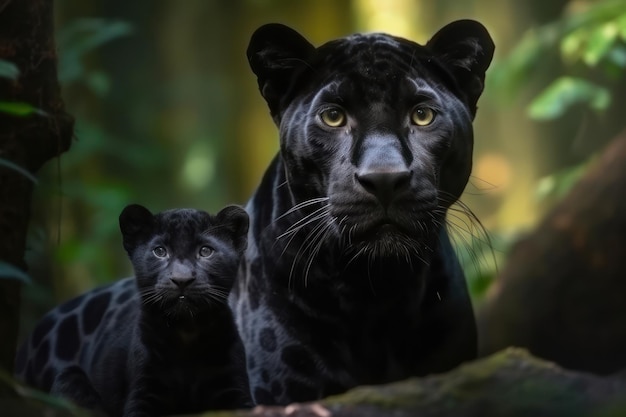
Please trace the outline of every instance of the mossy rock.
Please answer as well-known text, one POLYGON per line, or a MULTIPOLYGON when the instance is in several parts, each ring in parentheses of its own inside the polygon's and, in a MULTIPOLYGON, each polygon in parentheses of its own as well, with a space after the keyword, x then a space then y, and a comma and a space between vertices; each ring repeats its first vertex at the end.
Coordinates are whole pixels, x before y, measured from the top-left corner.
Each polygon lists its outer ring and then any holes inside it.
POLYGON ((317 403, 292 406, 288 409, 277 407, 262 407, 246 412, 224 413, 204 413, 202 417, 237 417, 252 416, 275 417, 281 416, 300 417, 361 417, 388 416, 451 417, 468 416, 527 417, 532 416, 553 417, 621 417, 626 416, 626 379, 601 377, 564 370, 552 363, 535 358, 522 349, 510 348, 483 359, 466 364, 448 373, 421 378, 416 378, 381 386, 372 386, 356 388, 342 395, 331 397, 317 403))
MULTIPOLYGON (((626 417, 626 379, 623 375, 611 377, 602 377, 562 369, 554 364, 534 357, 524 349, 509 348, 484 359, 465 364, 448 373, 421 378, 414 378, 386 385, 358 387, 342 395, 330 397, 319 402, 304 404, 296 404, 286 407, 260 407, 250 410, 212 412, 202 413, 202 417, 369 417, 389 416, 450 417, 468 416, 485 417, 538 417, 626 417)), ((76 410, 72 410, 29 396, 29 398, 17 398, 0 400, 0 416, 85 416, 89 414, 76 410)))

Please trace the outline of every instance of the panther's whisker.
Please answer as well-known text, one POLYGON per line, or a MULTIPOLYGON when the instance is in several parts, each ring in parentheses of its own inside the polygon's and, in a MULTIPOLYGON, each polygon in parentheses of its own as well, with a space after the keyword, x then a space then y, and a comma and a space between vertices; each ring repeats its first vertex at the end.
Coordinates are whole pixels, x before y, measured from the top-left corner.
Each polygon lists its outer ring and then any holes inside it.
POLYGON ((307 288, 309 271, 312 265, 313 261, 321 249, 324 243, 329 235, 332 231, 333 224, 337 218, 329 218, 324 228, 322 229, 322 233, 318 234, 317 243, 313 248, 309 256, 305 270, 304 279, 304 284, 307 288))
MULTIPOLYGON (((291 234, 291 236, 283 248, 278 258, 282 258, 285 253, 294 239, 298 232, 305 226, 313 224, 313 223, 322 219, 329 214, 327 213, 321 213, 313 218, 309 219, 305 224, 298 226, 298 228, 284 233, 284 235, 291 234)), ((278 243, 279 236, 276 240, 274 244, 278 243)))
POLYGON ((319 222, 307 235, 303 241, 301 246, 297 252, 292 263, 289 276, 289 280, 290 282, 296 267, 304 252, 314 244, 321 231, 323 231, 326 226, 326 222, 319 222))
POLYGON ((275 222, 290 214, 303 208, 311 205, 320 203, 325 202, 329 200, 329 197, 322 197, 318 198, 315 198, 307 200, 304 201, 295 205, 286 211, 286 212, 279 216, 274 219, 274 223, 275 222))
POLYGON ((289 226, 289 227, 285 232, 278 236, 277 236, 275 240, 279 240, 292 233, 295 233, 302 228, 319 219, 324 217, 329 214, 330 209, 328 205, 321 207, 316 210, 308 215, 304 217, 295 223, 289 226))

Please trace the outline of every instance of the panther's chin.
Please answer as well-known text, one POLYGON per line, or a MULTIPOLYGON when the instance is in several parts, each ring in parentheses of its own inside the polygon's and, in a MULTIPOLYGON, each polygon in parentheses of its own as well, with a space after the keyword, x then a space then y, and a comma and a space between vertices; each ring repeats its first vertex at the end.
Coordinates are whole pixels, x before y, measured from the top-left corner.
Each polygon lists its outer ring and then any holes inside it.
POLYGON ((354 241, 391 241, 411 239, 419 239, 420 231, 414 230, 406 227, 399 223, 386 218, 384 218, 379 220, 360 224, 353 229, 352 237, 354 241))
POLYGON ((175 293, 177 294, 169 294, 162 300, 161 308, 165 316, 166 317, 177 321, 182 320, 189 320, 200 314, 205 307, 196 297, 185 294, 175 293))
POLYGON ((428 249, 428 244, 420 233, 406 228, 396 223, 383 221, 369 227, 355 230, 351 240, 351 250, 356 254, 366 256, 372 259, 411 259, 415 258, 424 259, 424 251, 428 249))

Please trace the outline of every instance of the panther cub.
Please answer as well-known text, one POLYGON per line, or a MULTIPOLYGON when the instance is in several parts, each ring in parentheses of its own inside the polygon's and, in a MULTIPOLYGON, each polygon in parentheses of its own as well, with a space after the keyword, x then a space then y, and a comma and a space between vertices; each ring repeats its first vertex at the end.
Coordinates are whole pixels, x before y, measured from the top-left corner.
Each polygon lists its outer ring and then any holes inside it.
POLYGON ((170 210, 154 215, 141 205, 128 205, 121 214, 119 220, 124 246, 133 264, 135 276, 91 291, 61 305, 45 315, 18 353, 16 375, 30 385, 68 398, 85 407, 99 409, 112 416, 147 416, 189 413, 212 409, 240 408, 252 405, 245 366, 245 353, 226 300, 230 292, 241 256, 247 244, 248 216, 244 210, 235 206, 226 207, 214 216, 192 209, 170 210))

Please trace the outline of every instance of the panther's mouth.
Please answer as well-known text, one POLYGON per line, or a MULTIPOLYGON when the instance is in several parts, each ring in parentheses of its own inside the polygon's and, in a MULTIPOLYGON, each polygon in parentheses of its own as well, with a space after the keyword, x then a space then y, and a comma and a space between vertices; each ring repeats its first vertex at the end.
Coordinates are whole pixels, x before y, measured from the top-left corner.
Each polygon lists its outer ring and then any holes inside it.
POLYGON ((355 228, 353 237, 358 241, 362 240, 365 241, 370 241, 379 240, 395 236, 410 236, 411 234, 409 230, 408 230, 400 224, 388 218, 385 218, 366 225, 360 225, 360 227, 355 228))
POLYGON ((370 226, 363 231, 363 238, 366 240, 372 240, 382 239, 391 235, 405 234, 402 230, 399 225, 390 221, 382 221, 370 226))
POLYGON ((385 217, 365 223, 361 223, 354 229, 349 241, 348 253, 368 256, 372 259, 407 259, 411 258, 422 260, 427 258, 433 244, 432 239, 433 234, 429 231, 426 223, 415 221, 406 224, 394 219, 385 217))

